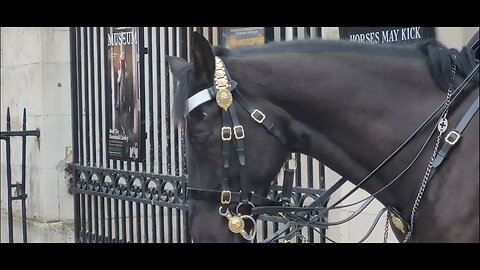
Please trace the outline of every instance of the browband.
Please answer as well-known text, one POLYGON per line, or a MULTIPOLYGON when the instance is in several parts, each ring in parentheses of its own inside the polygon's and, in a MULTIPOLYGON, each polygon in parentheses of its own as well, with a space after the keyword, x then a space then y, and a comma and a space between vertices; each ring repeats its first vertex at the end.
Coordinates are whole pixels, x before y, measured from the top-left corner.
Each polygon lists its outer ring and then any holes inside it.
MULTIPOLYGON (((186 109, 184 113, 184 116, 188 115, 189 113, 197 107, 208 101, 209 101, 216 97, 215 92, 215 86, 210 87, 202 90, 189 98, 188 97, 186 109)), ((236 88, 238 82, 231 80, 229 82, 231 86, 230 91, 231 91, 236 88)))

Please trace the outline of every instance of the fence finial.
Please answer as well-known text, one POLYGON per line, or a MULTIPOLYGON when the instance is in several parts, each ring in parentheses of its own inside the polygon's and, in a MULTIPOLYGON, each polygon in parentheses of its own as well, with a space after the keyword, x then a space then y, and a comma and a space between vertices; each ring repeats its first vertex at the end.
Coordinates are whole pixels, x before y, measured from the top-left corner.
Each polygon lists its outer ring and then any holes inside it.
POLYGON ((10 120, 11 122, 10 113, 9 107, 7 107, 7 120, 6 127, 7 131, 10 131, 11 129, 11 125, 10 120))
POLYGON ((23 111, 23 129, 25 132, 26 128, 26 108, 24 108, 23 111))

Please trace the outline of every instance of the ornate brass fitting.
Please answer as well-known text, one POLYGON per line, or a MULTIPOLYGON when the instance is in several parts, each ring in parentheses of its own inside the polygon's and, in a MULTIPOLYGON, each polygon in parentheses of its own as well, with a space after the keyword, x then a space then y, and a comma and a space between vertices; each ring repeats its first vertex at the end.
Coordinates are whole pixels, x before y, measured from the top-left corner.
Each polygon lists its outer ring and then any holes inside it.
POLYGON ((223 61, 219 57, 215 57, 216 64, 216 68, 214 78, 215 87, 217 90, 216 97, 216 101, 219 107, 227 111, 233 102, 233 97, 230 91, 231 86, 229 82, 226 74, 225 67, 223 61))
POLYGON ((220 215, 225 216, 228 220, 228 226, 231 232, 240 234, 245 239, 249 241, 253 240, 255 236, 256 232, 256 225, 255 221, 251 216, 247 215, 239 215, 241 214, 234 215, 231 213, 229 209, 226 209, 224 213, 222 213, 222 207, 220 207, 219 210, 220 215), (253 224, 253 229, 250 234, 245 231, 245 221, 246 219, 250 220, 253 224))

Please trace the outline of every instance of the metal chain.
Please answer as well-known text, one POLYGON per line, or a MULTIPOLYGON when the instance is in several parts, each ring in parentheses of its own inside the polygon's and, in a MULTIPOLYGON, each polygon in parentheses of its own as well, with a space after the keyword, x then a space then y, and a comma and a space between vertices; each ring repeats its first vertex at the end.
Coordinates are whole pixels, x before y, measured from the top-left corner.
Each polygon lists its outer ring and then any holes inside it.
POLYGON ((451 100, 451 96, 453 91, 454 85, 453 85, 456 73, 456 67, 457 69, 456 62, 456 57, 457 56, 453 55, 452 70, 452 74, 451 78, 447 92, 447 97, 445 105, 445 112, 443 117, 446 118, 450 106, 451 100))
MULTIPOLYGON (((433 162, 437 154, 439 144, 446 127, 443 131, 439 129, 439 134, 437 138, 433 153, 429 163, 427 167, 426 172, 423 178, 420 190, 419 191, 415 200, 410 219, 410 229, 406 235, 402 243, 406 243, 410 238, 412 234, 414 227, 414 222, 417 210, 418 210, 419 204, 424 193, 430 174, 432 167, 433 162)), ((452 94, 453 84, 455 76, 456 70, 456 58, 453 54, 452 61, 453 59, 452 66, 452 74, 451 78, 447 92, 447 99, 445 103, 445 110, 440 122, 449 123, 441 120, 446 119, 450 104, 451 100, 450 99, 452 94)))
POLYGON ((389 232, 389 226, 388 211, 387 213, 385 226, 384 235, 384 239, 383 243, 387 243, 388 236, 389 232))

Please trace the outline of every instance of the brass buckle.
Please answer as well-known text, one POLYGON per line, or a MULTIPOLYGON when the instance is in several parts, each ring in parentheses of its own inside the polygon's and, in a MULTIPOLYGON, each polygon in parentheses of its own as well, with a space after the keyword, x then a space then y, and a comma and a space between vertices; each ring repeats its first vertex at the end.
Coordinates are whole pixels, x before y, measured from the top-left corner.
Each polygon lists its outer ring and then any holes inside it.
POLYGON ((451 145, 453 145, 457 143, 461 136, 457 131, 453 130, 448 133, 448 134, 445 138, 445 142, 451 145), (454 140, 450 140, 450 136, 453 135, 457 136, 452 139, 454 140))
POLYGON ((230 204, 232 196, 231 197, 231 192, 229 191, 222 191, 221 194, 220 202, 223 204, 230 204), (228 199, 225 198, 225 195, 228 195, 228 199))
POLYGON ((257 122, 261 124, 264 120, 266 117, 264 113, 257 109, 253 109, 255 110, 251 113, 251 117, 257 122), (259 119, 255 117, 256 112, 257 113, 260 114, 261 118, 259 119))
POLYGON ((222 141, 230 141, 232 138, 232 132, 231 127, 222 127, 221 132, 221 137, 222 141), (226 130, 228 132, 228 136, 224 134, 226 130))
POLYGON ((238 141, 238 139, 243 139, 245 136, 244 130, 242 125, 236 125, 238 126, 234 126, 233 129, 235 137, 238 141), (239 131, 241 132, 238 132, 239 131))

